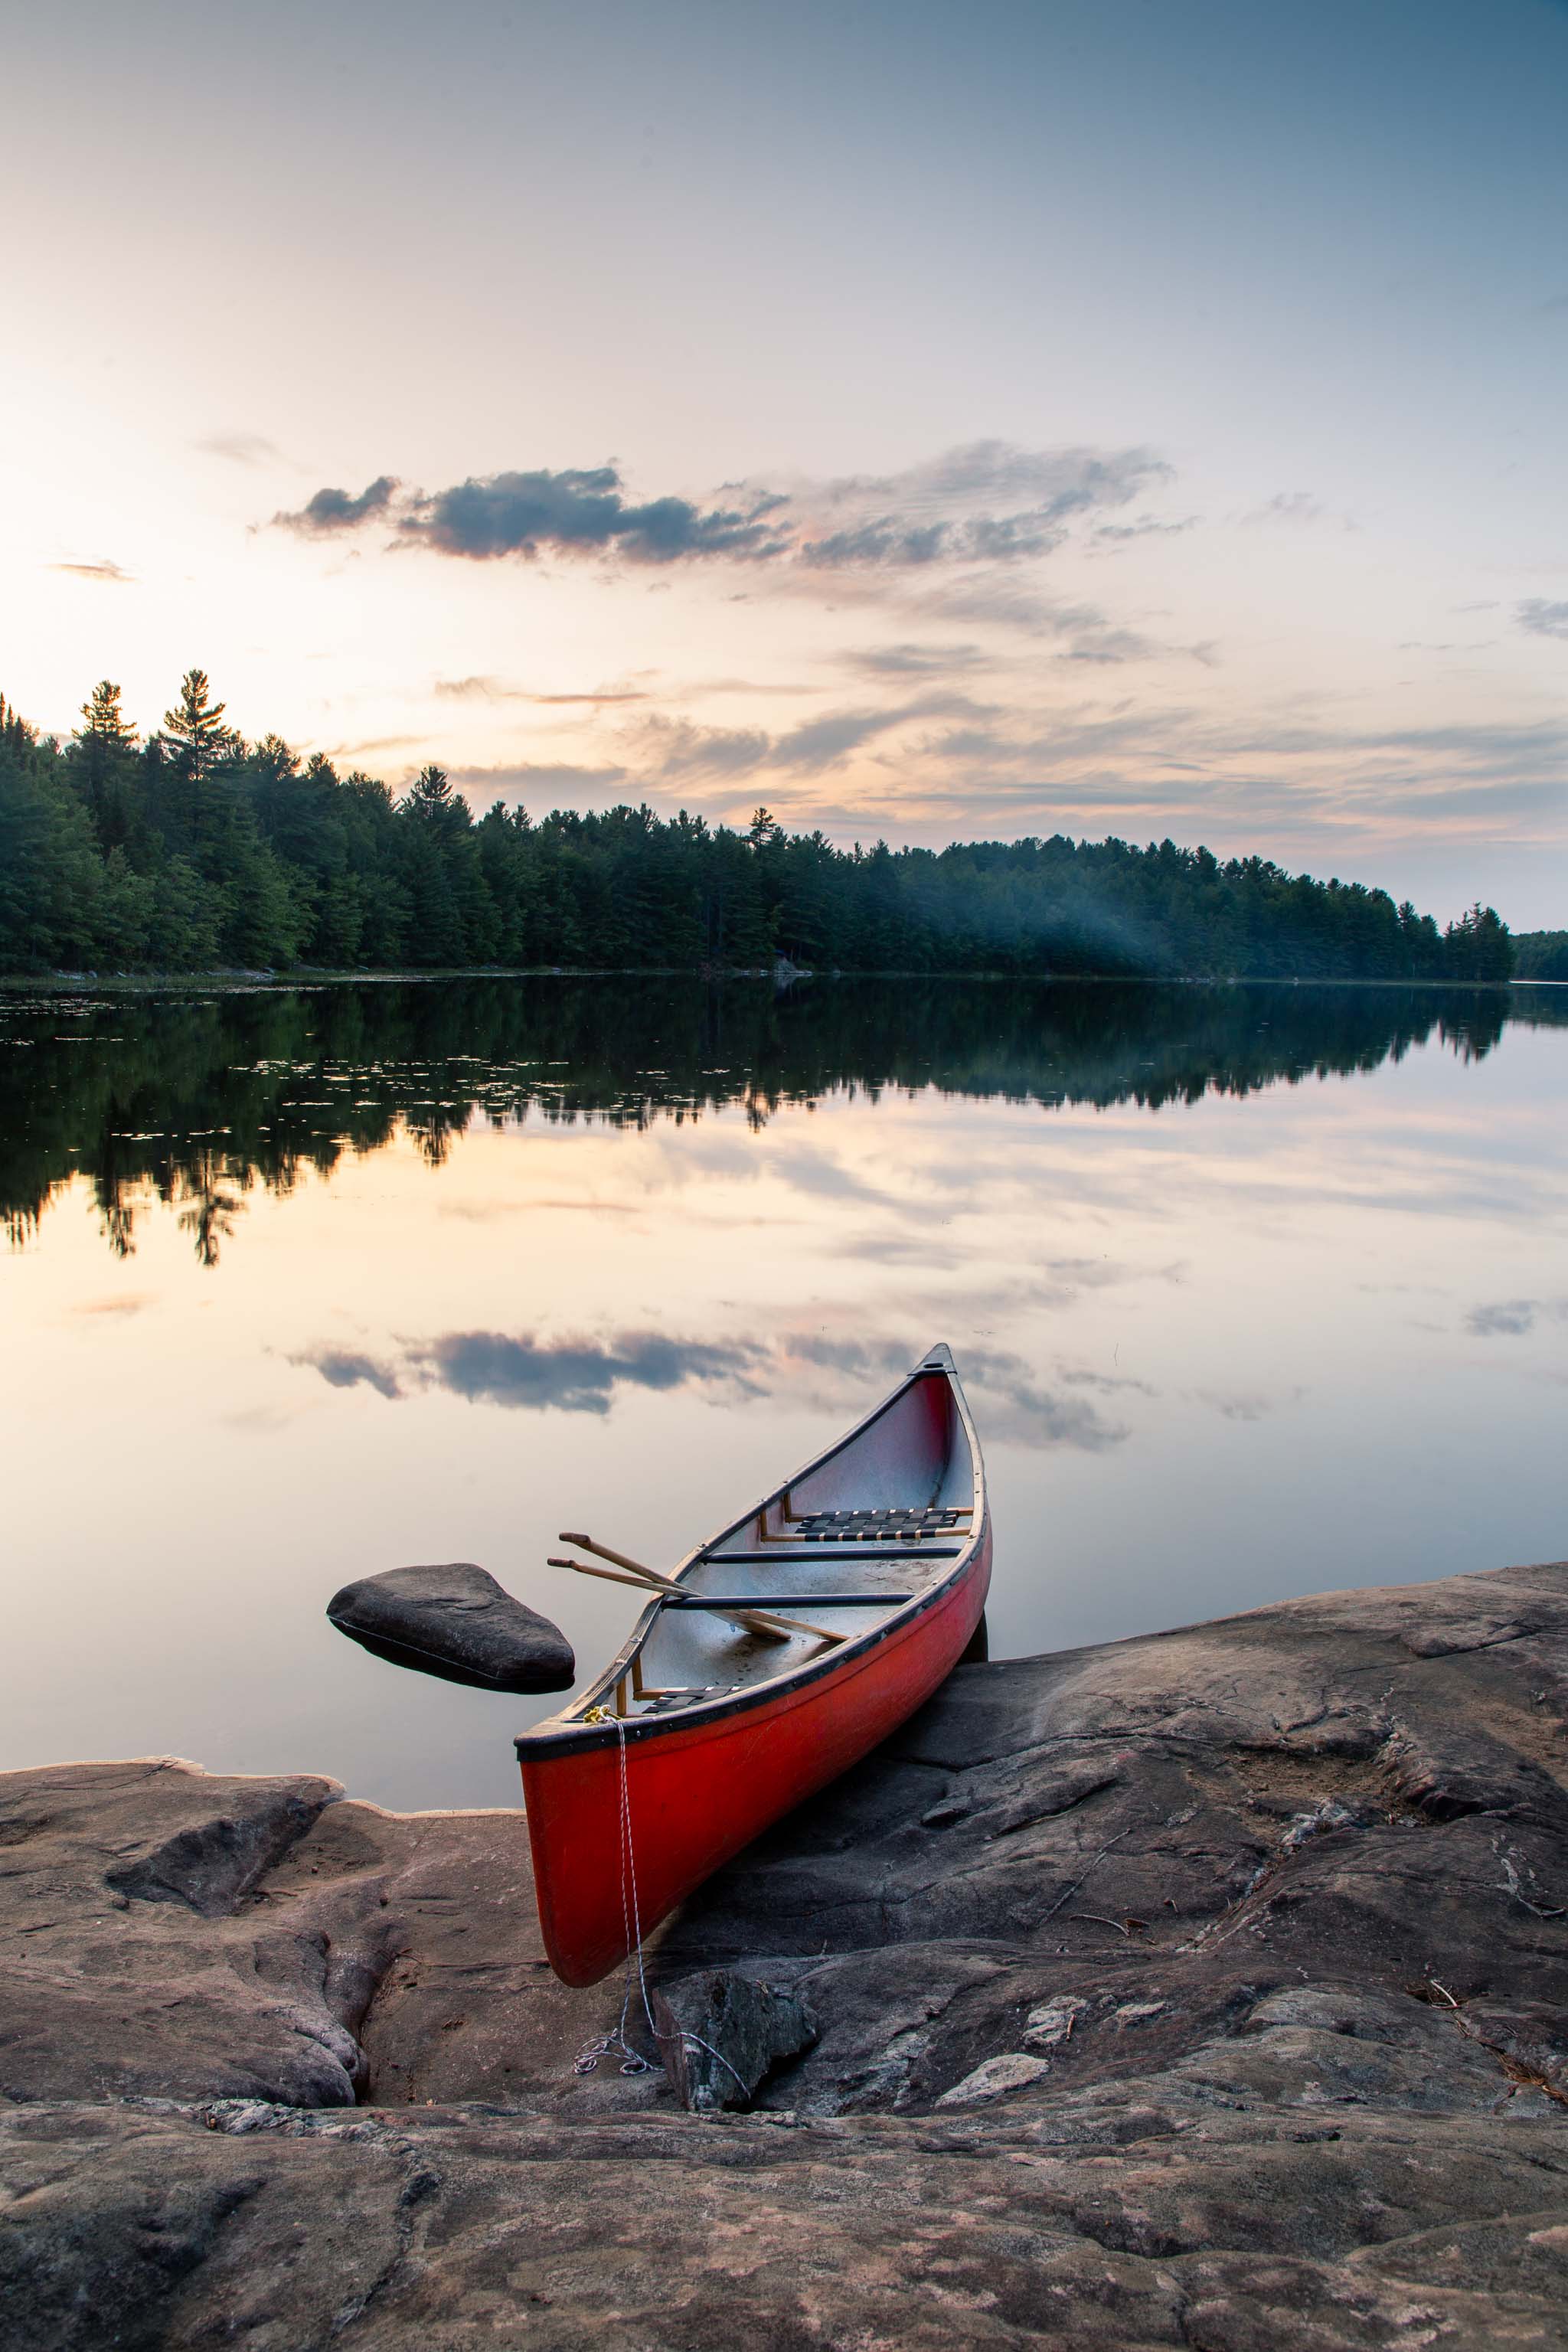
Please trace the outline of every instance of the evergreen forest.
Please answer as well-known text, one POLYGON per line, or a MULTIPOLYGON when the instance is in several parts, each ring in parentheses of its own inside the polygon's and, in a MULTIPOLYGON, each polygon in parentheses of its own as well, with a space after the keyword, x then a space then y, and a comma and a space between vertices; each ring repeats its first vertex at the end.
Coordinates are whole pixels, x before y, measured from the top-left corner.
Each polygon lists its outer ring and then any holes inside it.
POLYGON ((372 776, 299 755, 276 734, 249 744, 230 726, 202 670, 190 670, 161 728, 142 741, 109 680, 95 688, 68 741, 39 733, 0 698, 0 971, 179 972, 521 970, 756 970, 782 956, 805 968, 851 971, 1504 982, 1514 972, 1515 942, 1493 909, 1476 905, 1446 927, 1375 887, 1292 874, 1263 857, 1220 860, 1205 848, 1063 836, 925 848, 837 847, 821 833, 790 834, 763 807, 745 830, 625 804, 596 814, 557 810, 539 819, 498 801, 478 820, 442 767, 428 765, 401 797, 372 776))
POLYGON ((1515 956, 1514 976, 1521 980, 1568 982, 1568 930, 1543 930, 1518 934, 1514 940, 1515 956))

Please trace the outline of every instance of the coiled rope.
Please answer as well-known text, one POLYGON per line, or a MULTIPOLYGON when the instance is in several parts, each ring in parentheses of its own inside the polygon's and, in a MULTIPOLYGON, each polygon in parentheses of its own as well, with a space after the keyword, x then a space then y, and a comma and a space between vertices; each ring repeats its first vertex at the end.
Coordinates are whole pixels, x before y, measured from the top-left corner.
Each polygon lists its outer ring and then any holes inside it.
POLYGON ((677 2027, 673 2035, 660 2032, 655 2020, 646 1978, 632 1825, 625 1717, 607 1718, 605 1710, 595 1708, 584 1716, 584 1722, 615 1721, 618 1752, 618 1843, 623 1927, 628 1954, 617 2026, 583 2046, 574 2061, 574 2072, 580 2076, 596 2073, 600 2059, 620 2053, 619 2073, 630 2077, 652 2071, 652 2062, 642 2055, 628 2039, 627 2025, 635 1990, 637 1994, 650 2036, 658 2046, 678 2038, 685 2049, 705 2051, 731 2074, 745 2098, 751 2097, 748 2084, 729 2060, 710 2042, 688 2028, 677 2027))

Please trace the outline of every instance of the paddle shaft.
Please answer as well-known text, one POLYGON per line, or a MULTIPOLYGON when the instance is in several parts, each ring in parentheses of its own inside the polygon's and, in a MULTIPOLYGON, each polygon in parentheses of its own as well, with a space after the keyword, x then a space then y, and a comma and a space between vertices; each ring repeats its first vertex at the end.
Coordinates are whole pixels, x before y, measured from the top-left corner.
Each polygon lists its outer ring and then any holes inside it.
MULTIPOLYGON (((547 1564, 572 1567, 582 1572, 622 1582, 641 1582, 658 1591, 677 1596, 689 1605, 695 1598, 689 1589, 632 1559, 599 1544, 584 1534, 562 1530, 559 1539, 573 1543, 632 1573, 628 1576, 612 1577, 584 1563, 552 1559, 547 1564)), ((842 1633, 767 1612, 729 1608, 714 1610, 746 1630, 779 1637, 802 1633, 837 1644, 847 1637, 842 1633)))

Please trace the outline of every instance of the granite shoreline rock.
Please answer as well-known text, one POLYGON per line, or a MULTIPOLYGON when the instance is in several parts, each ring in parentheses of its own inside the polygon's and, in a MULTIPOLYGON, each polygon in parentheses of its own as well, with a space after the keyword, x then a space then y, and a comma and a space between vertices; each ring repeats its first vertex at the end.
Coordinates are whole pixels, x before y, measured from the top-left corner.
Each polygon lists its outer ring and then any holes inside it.
POLYGON ((553 1980, 538 1938, 521 1812, 391 1816, 315 1778, 230 1779, 170 1759, 57 1766, 0 1776, 0 2339, 18 2352, 136 2352, 244 2341, 258 2352, 359 2345, 411 2352, 604 2346, 611 2352, 725 2352, 746 2337, 814 2352, 952 2346, 1331 2352, 1381 2346, 1568 2346, 1568 1564, 1306 1599, 1142 1641, 961 1669, 899 1736, 720 1874, 649 1948, 650 1985, 678 2008, 705 1974, 797 2002, 819 2035, 760 2078, 752 2114, 686 2114, 662 2073, 577 2074, 574 2056, 619 2017, 618 1982, 574 1992, 553 1980))

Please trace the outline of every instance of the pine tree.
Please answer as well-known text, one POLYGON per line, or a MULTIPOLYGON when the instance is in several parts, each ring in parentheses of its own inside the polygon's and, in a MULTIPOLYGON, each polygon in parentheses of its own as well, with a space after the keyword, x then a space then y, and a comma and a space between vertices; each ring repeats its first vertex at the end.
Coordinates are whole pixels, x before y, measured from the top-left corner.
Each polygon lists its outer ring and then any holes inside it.
POLYGON ((405 806, 410 814, 438 824, 445 830, 465 829, 470 820, 467 803, 453 787, 448 773, 434 762, 422 769, 405 798, 405 806))
POLYGON ((1505 981, 1511 977, 1514 967, 1513 941, 1508 927, 1492 908, 1475 902, 1457 922, 1448 923, 1444 933, 1445 961, 1448 976, 1474 982, 1505 981))
POLYGON ((197 667, 184 674, 179 703, 164 716, 163 731, 177 761, 191 781, 200 782, 237 748, 239 738, 225 722, 226 704, 212 702, 207 675, 197 667))
POLYGON ((106 679, 98 684, 79 714, 85 723, 77 730, 71 749, 72 782, 85 801, 103 851, 124 847, 135 830, 134 780, 138 730, 126 721, 121 708, 120 685, 106 679))
POLYGON ((88 702, 81 706, 80 715, 87 724, 77 730, 76 740, 112 746, 117 750, 133 750, 138 740, 138 729, 126 721, 121 708, 121 688, 105 678, 95 687, 88 702))

